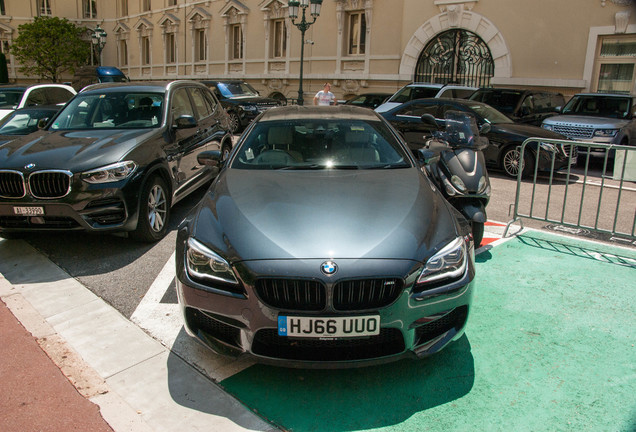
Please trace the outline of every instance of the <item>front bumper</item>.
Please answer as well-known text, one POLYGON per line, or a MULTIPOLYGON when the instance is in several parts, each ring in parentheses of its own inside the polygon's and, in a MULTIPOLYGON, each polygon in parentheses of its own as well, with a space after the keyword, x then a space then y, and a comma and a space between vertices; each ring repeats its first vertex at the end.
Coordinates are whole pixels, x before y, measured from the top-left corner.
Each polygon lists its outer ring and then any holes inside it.
MULTIPOLYGON (((335 277, 327 277, 318 270, 322 260, 286 260, 258 261, 243 263, 238 272, 242 280, 242 289, 227 293, 221 285, 213 292, 188 278, 183 269, 183 255, 177 247, 177 256, 181 257, 177 265, 177 292, 186 331, 217 353, 234 357, 244 355, 254 357, 258 362, 298 367, 337 368, 384 363, 406 357, 424 357, 437 352, 463 335, 472 303, 474 271, 473 250, 466 273, 456 281, 419 293, 413 292, 413 285, 421 268, 415 262, 405 260, 391 262, 393 271, 387 271, 385 260, 337 260, 339 269, 335 277), (278 335, 278 316, 329 317, 352 317, 377 314, 380 318, 380 335, 360 338, 293 338, 278 335), (276 300, 257 288, 261 279, 310 281, 325 288, 325 303, 312 310, 276 300), (342 305, 342 282, 378 280, 400 280, 400 285, 394 297, 374 304, 370 300, 365 307, 358 303, 352 308, 342 305)), ((367 291, 360 290, 347 293, 353 296, 363 292, 367 295, 367 291)))

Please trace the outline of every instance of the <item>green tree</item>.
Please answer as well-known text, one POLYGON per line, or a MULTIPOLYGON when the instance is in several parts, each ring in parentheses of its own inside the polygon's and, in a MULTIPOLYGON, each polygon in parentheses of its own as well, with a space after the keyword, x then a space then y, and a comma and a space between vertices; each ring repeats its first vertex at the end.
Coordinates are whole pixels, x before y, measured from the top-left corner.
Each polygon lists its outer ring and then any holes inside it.
POLYGON ((62 73, 68 71, 73 72, 78 65, 85 64, 90 54, 90 43, 81 37, 87 33, 87 28, 77 26, 66 19, 67 18, 46 17, 35 17, 33 22, 20 25, 18 29, 19 34, 11 46, 11 51, 17 60, 21 64, 20 71, 29 76, 38 76, 43 79, 56 82, 62 73))

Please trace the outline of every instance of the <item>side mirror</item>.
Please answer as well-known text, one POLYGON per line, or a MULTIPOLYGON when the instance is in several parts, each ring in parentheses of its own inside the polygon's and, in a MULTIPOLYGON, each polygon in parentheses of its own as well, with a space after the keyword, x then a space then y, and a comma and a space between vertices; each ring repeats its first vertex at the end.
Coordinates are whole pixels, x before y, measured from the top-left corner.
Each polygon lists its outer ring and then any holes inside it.
POLYGON ((41 118, 40 120, 39 118, 37 125, 38 129, 44 129, 48 123, 50 119, 48 118, 41 118))
POLYGON ((197 160, 198 164, 203 165, 215 167, 219 167, 222 161, 222 155, 221 151, 215 150, 207 151, 202 152, 197 155, 197 160))
POLYGON ((193 116, 189 115, 183 115, 179 117, 178 117, 175 122, 175 128, 178 129, 182 129, 193 128, 197 126, 197 122, 195 118, 193 116))
POLYGON ((436 129, 438 128, 438 125, 436 120, 434 116, 430 114, 426 113, 428 114, 424 114, 420 117, 423 123, 436 129))
POLYGON ((486 122, 485 122, 481 125, 480 130, 480 134, 486 134, 490 132, 491 131, 491 127, 490 123, 486 122))
POLYGON ((424 165, 427 165, 440 156, 439 155, 438 153, 426 148, 423 147, 417 150, 417 157, 420 162, 424 165))

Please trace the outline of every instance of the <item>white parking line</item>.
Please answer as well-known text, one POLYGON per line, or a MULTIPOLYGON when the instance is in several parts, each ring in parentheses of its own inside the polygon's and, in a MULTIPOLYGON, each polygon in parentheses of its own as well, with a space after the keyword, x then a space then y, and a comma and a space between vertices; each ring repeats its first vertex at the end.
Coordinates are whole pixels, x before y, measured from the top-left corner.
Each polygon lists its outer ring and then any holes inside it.
POLYGON ((243 359, 235 359, 222 357, 205 348, 194 339, 187 335, 183 329, 183 321, 178 304, 171 304, 161 303, 162 298, 171 287, 176 275, 175 266, 175 254, 173 254, 162 269, 131 317, 131 321, 137 325, 165 346, 212 379, 219 382, 239 372, 252 365, 254 361, 243 359))

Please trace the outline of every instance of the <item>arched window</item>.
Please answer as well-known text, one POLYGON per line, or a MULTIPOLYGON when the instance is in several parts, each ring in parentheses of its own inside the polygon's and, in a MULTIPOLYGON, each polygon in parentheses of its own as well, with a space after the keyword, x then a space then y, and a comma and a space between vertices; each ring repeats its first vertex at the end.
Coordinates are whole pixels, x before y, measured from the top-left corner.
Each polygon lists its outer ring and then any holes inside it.
POLYGON ((494 73, 494 62, 488 45, 476 34, 462 29, 451 29, 437 35, 429 41, 420 55, 415 71, 414 81, 447 84, 451 83, 479 87, 489 86, 490 80, 494 73))

